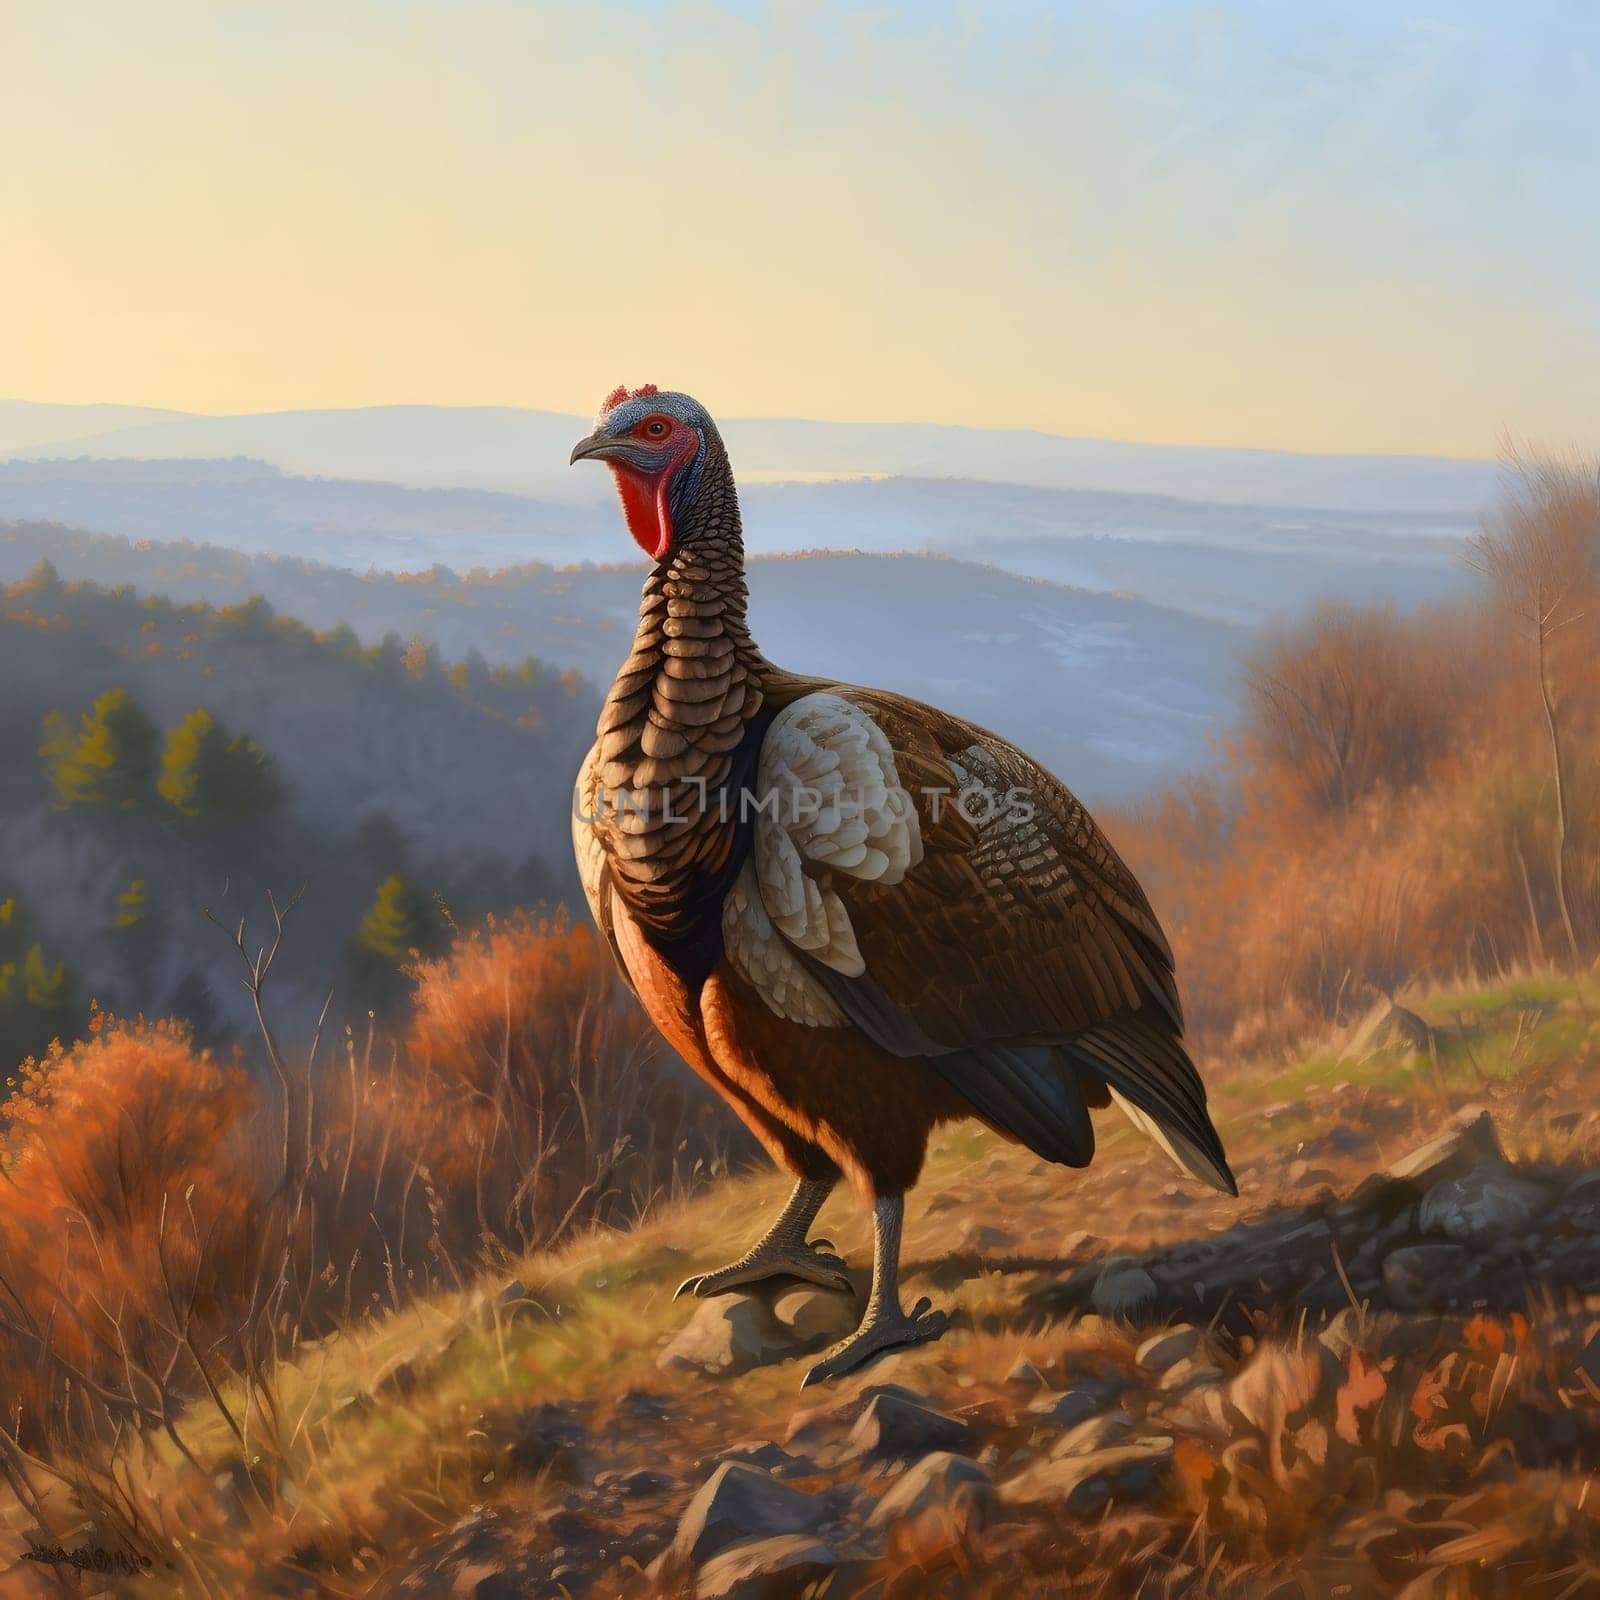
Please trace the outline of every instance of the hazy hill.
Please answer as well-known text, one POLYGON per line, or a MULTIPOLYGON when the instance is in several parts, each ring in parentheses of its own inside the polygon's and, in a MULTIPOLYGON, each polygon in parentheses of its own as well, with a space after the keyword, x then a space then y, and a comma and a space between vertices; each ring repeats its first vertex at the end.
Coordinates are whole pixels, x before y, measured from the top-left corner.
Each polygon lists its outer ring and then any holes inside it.
POLYGON ((146 407, 105 404, 54 404, 0 398, 0 454, 47 444, 66 438, 87 436, 158 421, 179 418, 184 414, 146 407))
MULTIPOLYGON (((1087 589, 1123 593, 1221 620, 1255 623, 1326 598, 1411 604, 1445 594, 1465 581, 1458 551, 1473 522, 1464 514, 1301 510, 1203 502, 1160 496, 950 480, 896 478, 748 485, 744 491, 748 548, 761 554, 830 547, 882 552, 936 551, 1087 589)), ((240 459, 147 461, 85 459, 0 461, 0 519, 50 519, 138 539, 192 539, 261 554, 304 557, 357 570, 498 567, 536 560, 559 565, 631 554, 610 499, 579 506, 480 489, 423 489, 390 483, 294 476, 263 462, 240 459)))
MULTIPOLYGON (((751 564, 752 627, 768 654, 792 669, 890 688, 933 701, 1018 740, 1091 799, 1127 798, 1210 759, 1209 739, 1234 708, 1237 656, 1249 637, 1246 630, 1141 602, 1023 579, 997 569, 935 557, 826 553, 797 558, 758 558, 751 564)), ((348 623, 363 640, 420 636, 439 654, 454 659, 476 651, 491 665, 512 664, 531 654, 606 684, 629 648, 644 570, 642 566, 557 568, 532 564, 491 573, 353 573, 308 562, 252 557, 213 547, 155 544, 139 547, 38 524, 0 531, 0 578, 20 575, 46 555, 69 576, 88 576, 188 600, 236 601, 254 592, 314 627, 348 623)))
MULTIPOLYGON (((973 479, 1044 486, 1172 495, 1192 499, 1394 512, 1471 512, 1492 490, 1495 468, 1486 462, 1423 457, 1334 455, 1160 445, 1065 437, 1043 433, 916 424, 731 418, 723 428, 743 481, 766 477, 881 475, 973 479)), ((97 427, 76 426, 70 417, 47 418, 23 454, 130 458, 256 456, 298 473, 384 479, 413 484, 469 486, 592 502, 605 494, 600 475, 568 472, 568 451, 591 424, 581 416, 506 407, 443 407, 418 405, 219 416, 182 416, 97 427)))

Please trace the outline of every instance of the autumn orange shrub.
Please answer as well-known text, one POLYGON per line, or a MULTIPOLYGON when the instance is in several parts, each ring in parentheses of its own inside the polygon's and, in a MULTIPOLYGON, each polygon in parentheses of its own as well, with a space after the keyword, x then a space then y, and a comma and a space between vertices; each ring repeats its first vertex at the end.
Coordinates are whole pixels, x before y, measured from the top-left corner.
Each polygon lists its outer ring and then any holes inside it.
POLYGON ((426 1172, 458 1236, 498 1237, 527 1246, 552 1240, 575 1218, 612 1218, 641 1207, 696 1161, 710 1161, 728 1140, 727 1121, 670 1056, 620 978, 611 954, 588 927, 518 915, 461 937, 447 954, 415 965, 413 1014, 399 1048, 406 1067, 377 1117, 426 1172))
POLYGON ((176 1022, 119 1022, 96 1012, 89 1039, 23 1064, 18 1087, 0 1109, 0 1371, 6 1374, 7 1428, 34 1430, 74 1384, 110 1401, 113 1415, 163 1418, 170 1395, 195 1389, 197 1352, 213 1342, 245 1299, 266 1230, 266 1189, 253 1135, 259 1100, 243 1071, 194 1048, 187 1026, 176 1022))
MULTIPOLYGON (((1285 1046, 1411 982, 1490 974, 1567 959, 1555 874, 1558 848, 1548 727, 1541 721, 1527 638, 1487 605, 1424 611, 1408 619, 1323 611, 1298 635, 1277 635, 1255 667, 1261 677, 1241 737, 1224 747, 1217 773, 1173 787, 1144 807, 1106 817, 1108 832, 1140 876, 1174 943, 1192 1029, 1208 1048, 1243 1053, 1285 1046)), ((1590 956, 1600 927, 1600 653, 1565 657, 1555 713, 1567 760, 1568 898, 1590 956)))

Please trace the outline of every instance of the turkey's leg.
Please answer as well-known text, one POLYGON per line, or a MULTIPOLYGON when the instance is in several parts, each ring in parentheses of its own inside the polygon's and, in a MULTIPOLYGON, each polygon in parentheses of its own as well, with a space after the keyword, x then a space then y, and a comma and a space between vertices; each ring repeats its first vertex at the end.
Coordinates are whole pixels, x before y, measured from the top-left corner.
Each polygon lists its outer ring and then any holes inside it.
POLYGON ((673 1298, 689 1293, 702 1297, 713 1296, 776 1276, 790 1276, 827 1288, 849 1290, 851 1286, 843 1260, 827 1251, 828 1241, 807 1242, 807 1234, 820 1209, 838 1181, 838 1174, 823 1178, 801 1178, 776 1220, 758 1243, 740 1259, 720 1269, 684 1280, 673 1298))
POLYGON ((866 1309, 857 1330, 806 1373, 801 1388, 855 1371, 877 1357, 892 1350, 938 1339, 949 1324, 945 1312, 933 1310, 927 1297, 920 1298, 909 1315, 902 1310, 898 1286, 900 1240, 904 1206, 903 1195, 879 1197, 874 1206, 874 1266, 871 1290, 866 1309))

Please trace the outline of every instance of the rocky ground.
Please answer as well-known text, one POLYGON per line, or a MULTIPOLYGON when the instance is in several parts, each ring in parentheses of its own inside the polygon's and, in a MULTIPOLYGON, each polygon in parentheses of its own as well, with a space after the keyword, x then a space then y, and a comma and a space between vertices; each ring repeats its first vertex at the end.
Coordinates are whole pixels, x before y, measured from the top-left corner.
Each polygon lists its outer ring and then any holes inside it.
MULTIPOLYGON (((994 1595, 1600 1596, 1600 1238, 1600 1026, 1574 991, 1532 983, 1486 994, 1437 995, 1374 1018, 1312 1059, 1218 1078, 1214 1104, 1242 1186, 1237 1203, 1189 1184, 1148 1144, 1105 1122, 1100 1159, 1084 1174, 1062 1173, 970 1126, 944 1135, 910 1208, 905 1287, 951 1313, 950 1332, 835 1386, 798 1392, 809 1356, 853 1325, 860 1296, 786 1283, 697 1303, 670 1298, 680 1278, 743 1249, 782 1194, 781 1179, 743 1179, 667 1210, 630 1235, 597 1235, 446 1304, 419 1307, 309 1353, 280 1400, 302 1418, 306 1450, 268 1517, 220 1437, 213 1489, 184 1501, 184 1546, 219 1593, 446 1596, 947 1597, 994 1595)), ((817 1225, 855 1265, 867 1262, 865 1220, 841 1195, 817 1225)))
MULTIPOLYGON (((779 1596, 964 1594, 1019 1587, 1023 1593, 1112 1592, 1297 1592, 1288 1572, 1225 1573, 1230 1520, 1267 1539, 1276 1501, 1346 1492, 1387 1448, 1409 1445, 1412 1477, 1330 1537, 1304 1572, 1318 1594, 1447 1593, 1438 1576, 1494 1558, 1498 1577, 1467 1593, 1517 1593, 1516 1579, 1553 1573, 1538 1524, 1484 1531, 1478 1519, 1563 1461, 1599 1465, 1600 1290, 1600 1168, 1507 1161, 1486 1106, 1459 1111, 1444 1132, 1341 1195, 1301 1154, 1292 1181, 1319 1191, 1311 1200, 1207 1236, 1140 1253, 1092 1249, 1073 1267, 1007 1257, 996 1227, 991 1251, 1036 1324, 997 1383, 918 1351, 886 1359, 840 1394, 796 1403, 768 1427, 686 1463, 682 1390, 627 1390, 608 1411, 580 1400, 547 1403, 525 1418, 524 1463, 564 1484, 557 1546, 511 1569, 495 1565, 503 1518, 486 1509, 452 1532, 451 1545, 395 1587, 410 1594, 684 1593, 705 1600, 773 1600, 779 1596), (1071 1549, 1080 1528, 1093 1528, 1094 1561, 1071 1549), (1291 1336, 1270 1334, 1291 1307, 1298 1315, 1291 1336), (476 1588, 460 1585, 475 1563, 488 1565, 476 1588), (1537 1334, 1527 1314, 1531 1299, 1544 1302, 1537 1334), (1171 1549, 1175 1519, 1189 1536, 1171 1549)), ((660 1369, 721 1383, 824 1347, 854 1324, 858 1301, 832 1291, 785 1284, 704 1302, 659 1354, 660 1369)), ((1578 1563, 1550 1593, 1600 1593, 1600 1568, 1578 1563)), ((1323 1141, 1353 1142, 1336 1126, 1323 1141)))

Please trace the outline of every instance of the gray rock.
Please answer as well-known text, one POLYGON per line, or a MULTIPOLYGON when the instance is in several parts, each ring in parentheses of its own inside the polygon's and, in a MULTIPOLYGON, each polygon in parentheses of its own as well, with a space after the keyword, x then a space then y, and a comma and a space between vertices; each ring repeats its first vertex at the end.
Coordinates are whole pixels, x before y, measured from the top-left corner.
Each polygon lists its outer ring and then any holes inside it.
POLYGON ((1044 1375, 1036 1365, 1026 1356, 1020 1356, 1008 1372, 1004 1381, 1009 1385, 1031 1389, 1042 1388, 1046 1381, 1044 1375))
POLYGON ((1072 1429, 1102 1411, 1115 1396, 1115 1390, 1099 1384, 1084 1383, 1071 1386, 1065 1390, 1041 1395, 1029 1403, 1027 1412, 1060 1429, 1072 1429))
POLYGON ((1192 1355, 1200 1345, 1201 1337, 1199 1330, 1184 1323, 1152 1336, 1139 1346, 1135 1355, 1136 1362, 1147 1371, 1159 1374, 1192 1355))
POLYGON ((1158 1295, 1157 1284, 1149 1272, 1128 1257, 1113 1257, 1106 1262, 1095 1282, 1090 1298, 1094 1311, 1104 1318, 1125 1322, 1136 1322, 1150 1316, 1154 1311, 1158 1295))
POLYGON ((1413 1311, 1448 1302, 1456 1296, 1472 1262, 1469 1252, 1456 1244, 1424 1244, 1404 1247, 1389 1253, 1383 1261, 1381 1277, 1390 1302, 1400 1311, 1413 1311))
POLYGON ((682 1516, 662 1564, 668 1571, 696 1570, 724 1550, 750 1540, 813 1532, 826 1517, 826 1506, 815 1497, 781 1484, 765 1473, 734 1461, 722 1464, 694 1495, 682 1516))
POLYGON ((1457 1112, 1446 1131, 1390 1166, 1384 1175, 1390 1180, 1427 1187, 1466 1172, 1484 1158, 1504 1159, 1491 1116, 1486 1106, 1474 1105, 1457 1112))
POLYGON ((696 1600, 790 1600, 832 1576, 839 1566, 838 1558, 828 1546, 809 1534, 788 1534, 743 1541, 724 1550, 708 1561, 698 1574, 693 1591, 696 1600))
POLYGON ((904 1460, 920 1457, 931 1451, 951 1451, 966 1448, 972 1441, 972 1431, 966 1424, 898 1395, 886 1392, 877 1394, 857 1420, 841 1451, 841 1460, 865 1458, 880 1461, 904 1460))
POLYGON ((859 1418, 877 1396, 887 1394, 919 1406, 925 1404, 927 1397, 901 1384, 885 1382, 868 1385, 853 1398, 832 1405, 795 1409, 786 1427, 783 1441, 786 1446, 814 1447, 836 1437, 859 1418))
POLYGON ((731 1376, 786 1359, 797 1352, 794 1340, 761 1298, 725 1294, 703 1302, 690 1320, 659 1354, 657 1364, 664 1369, 693 1370, 708 1374, 731 1376))
POLYGON ((811 1476, 818 1471, 817 1464, 806 1457, 792 1454, 772 1441, 747 1441, 720 1452, 714 1459, 716 1464, 734 1461, 765 1471, 779 1478, 811 1476))
POLYGON ((1016 1242, 1011 1234, 990 1224, 975 1221, 966 1228, 959 1241, 960 1248, 977 1254, 981 1257, 1014 1249, 1016 1242))
POLYGON ((1423 1233, 1447 1238, 1460 1243, 1477 1243, 1513 1231, 1519 1231, 1548 1206, 1553 1197, 1549 1188, 1519 1175, 1501 1160, 1487 1157, 1461 1176, 1437 1182, 1424 1196, 1419 1207, 1419 1225, 1423 1233))
POLYGON ((1163 1475, 1173 1456, 1174 1440, 1166 1435, 1132 1439, 1101 1449, 1060 1456, 1033 1465, 998 1487, 1000 1500, 1013 1505, 1032 1505, 1063 1500, 1070 1511, 1091 1512, 1113 1498, 1123 1503, 1148 1501, 1160 1491, 1163 1475))
POLYGON ((932 1452, 910 1467, 878 1502, 869 1519, 869 1526, 878 1528, 938 1511, 982 1519, 992 1498, 991 1474, 980 1464, 949 1452, 932 1452))

